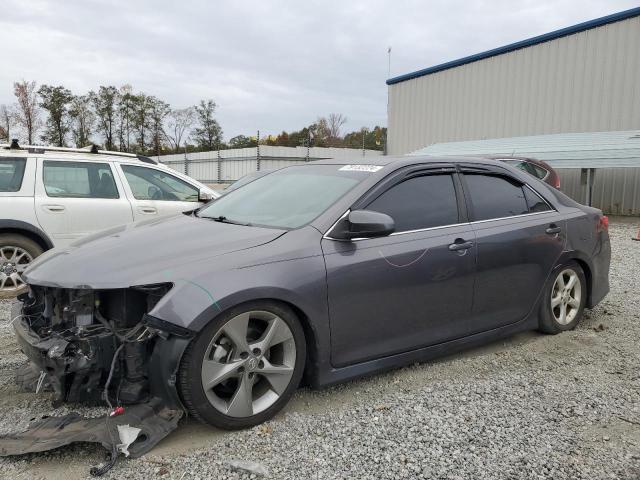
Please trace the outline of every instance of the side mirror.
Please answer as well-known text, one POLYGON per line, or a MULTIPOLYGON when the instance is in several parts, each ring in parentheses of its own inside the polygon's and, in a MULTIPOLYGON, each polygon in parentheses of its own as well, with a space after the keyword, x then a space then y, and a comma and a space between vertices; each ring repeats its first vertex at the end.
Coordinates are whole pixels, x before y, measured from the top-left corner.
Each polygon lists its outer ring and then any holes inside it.
POLYGON ((202 202, 207 202, 214 199, 214 197, 212 193, 204 189, 200 189, 199 192, 198 200, 202 202))
POLYGON ((356 238, 373 238, 387 236, 395 231, 395 225, 394 221, 389 215, 375 211, 363 210, 354 210, 340 222, 339 222, 331 233, 331 237, 338 239, 350 240, 356 238))

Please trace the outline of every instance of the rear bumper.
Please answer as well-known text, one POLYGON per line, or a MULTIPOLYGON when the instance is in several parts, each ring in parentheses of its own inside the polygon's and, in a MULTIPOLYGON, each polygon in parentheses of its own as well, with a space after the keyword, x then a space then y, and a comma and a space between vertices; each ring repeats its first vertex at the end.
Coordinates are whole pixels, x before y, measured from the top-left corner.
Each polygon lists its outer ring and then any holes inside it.
POLYGON ((595 254, 593 256, 591 286, 591 290, 587 304, 587 308, 593 308, 603 300, 609 292, 610 288, 609 281, 609 276, 611 256, 611 248, 609 236, 605 233, 601 233, 601 239, 598 241, 595 254))

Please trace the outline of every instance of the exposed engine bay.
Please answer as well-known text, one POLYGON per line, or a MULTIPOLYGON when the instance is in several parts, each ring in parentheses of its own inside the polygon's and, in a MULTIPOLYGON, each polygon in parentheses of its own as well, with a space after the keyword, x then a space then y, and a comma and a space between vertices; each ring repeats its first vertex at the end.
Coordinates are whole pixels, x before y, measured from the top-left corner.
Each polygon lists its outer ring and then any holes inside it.
POLYGON ((183 412, 175 385, 175 377, 181 353, 189 342, 192 332, 169 325, 147 314, 172 287, 171 283, 146 286, 104 290, 52 288, 32 285, 29 292, 21 295, 12 315, 13 325, 20 348, 29 359, 31 369, 39 374, 36 391, 44 384, 54 392, 53 407, 67 402, 106 406, 108 422, 103 419, 86 419, 74 414, 63 417, 50 417, 36 422, 25 432, 0 437, 0 455, 12 455, 46 450, 77 441, 96 441, 111 451, 114 461, 120 440, 114 433, 123 422, 138 421, 138 441, 132 451, 135 456, 142 455, 177 426, 183 412))
POLYGON ((100 290, 58 289, 43 287, 33 287, 27 297, 23 299, 23 311, 15 326, 22 349, 41 371, 45 372, 49 383, 56 394, 56 402, 98 402, 102 400, 120 404, 140 403, 149 399, 149 359, 152 353, 157 331, 145 324, 144 316, 169 289, 170 284, 126 289, 100 290))

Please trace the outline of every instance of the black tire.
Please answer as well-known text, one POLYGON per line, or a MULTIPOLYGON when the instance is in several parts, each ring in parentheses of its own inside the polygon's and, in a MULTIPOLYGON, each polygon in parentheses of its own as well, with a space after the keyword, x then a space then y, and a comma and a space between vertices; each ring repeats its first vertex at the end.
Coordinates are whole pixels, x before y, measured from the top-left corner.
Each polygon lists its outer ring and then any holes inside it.
POLYGON ((587 287, 586 278, 583 270, 579 264, 574 261, 570 261, 555 268, 546 285, 543 292, 543 296, 540 307, 539 318, 539 331, 548 334, 556 334, 565 331, 574 329, 582 318, 587 298, 587 287), (552 296, 555 291, 556 280, 562 272, 574 272, 578 278, 581 291, 579 305, 571 321, 564 324, 558 321, 557 314, 557 310, 552 309, 552 296))
POLYGON ((306 346, 304 332, 299 320, 295 313, 287 305, 274 301, 255 301, 238 306, 222 314, 207 325, 190 343, 184 353, 178 373, 178 383, 179 393, 188 414, 202 422, 226 430, 235 430, 255 426, 271 418, 286 405, 298 386, 303 374, 306 358, 306 346), (286 323, 292 334, 295 345, 296 353, 295 364, 290 382, 278 399, 268 408, 254 415, 243 417, 236 417, 225 415, 211 404, 204 390, 201 377, 202 363, 212 340, 223 326, 230 320, 243 313, 254 311, 265 311, 276 315, 286 323))
MULTIPOLYGON (((19 234, 7 233, 5 234, 0 234, 0 248, 4 247, 13 246, 18 247, 24 250, 34 259, 43 253, 42 247, 37 243, 31 239, 19 234)), ((27 288, 25 285, 19 288, 10 290, 0 289, 0 299, 8 299, 13 298, 17 295, 24 292, 27 288)))

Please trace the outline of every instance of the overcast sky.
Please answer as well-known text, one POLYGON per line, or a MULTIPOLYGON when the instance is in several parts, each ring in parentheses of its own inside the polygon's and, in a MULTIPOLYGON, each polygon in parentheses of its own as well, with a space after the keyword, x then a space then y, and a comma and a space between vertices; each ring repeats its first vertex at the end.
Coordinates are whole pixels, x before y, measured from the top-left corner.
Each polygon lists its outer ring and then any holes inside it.
POLYGON ((259 128, 262 134, 297 129, 314 121, 316 117, 338 111, 348 117, 347 129, 386 124, 387 74, 387 47, 392 46, 391 77, 637 6, 638 0, 548 0, 312 1, 177 1, 3 0, 0 16, 0 45, 4 45, 0 73, 0 103, 13 103, 12 82, 21 79, 34 80, 39 84, 62 84, 77 94, 108 84, 119 86, 128 83, 136 89, 159 97, 177 107, 192 105, 202 98, 213 98, 218 105, 218 117, 227 139, 238 134, 252 134, 259 128))

